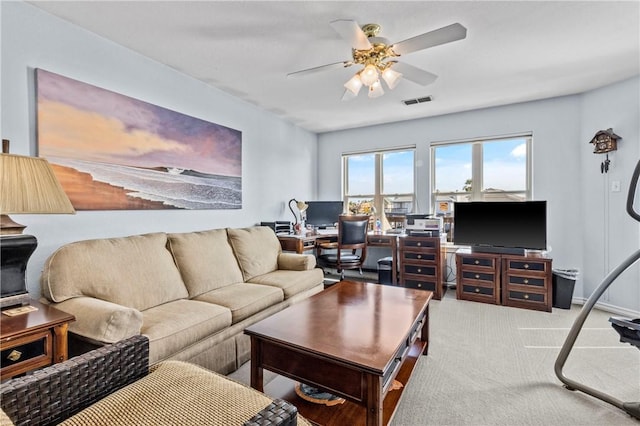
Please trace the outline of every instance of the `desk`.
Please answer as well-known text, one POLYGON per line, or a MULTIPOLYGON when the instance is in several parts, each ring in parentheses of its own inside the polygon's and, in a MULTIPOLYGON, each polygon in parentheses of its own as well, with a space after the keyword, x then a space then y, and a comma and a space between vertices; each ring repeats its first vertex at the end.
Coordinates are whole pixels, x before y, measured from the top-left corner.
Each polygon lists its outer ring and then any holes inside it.
MULTIPOLYGON (((309 234, 303 235, 277 235, 283 251, 294 251, 300 255, 306 251, 314 249, 318 240, 325 240, 337 237, 337 229, 335 234, 326 233, 314 235, 309 234)), ((367 246, 374 247, 387 247, 391 250, 393 267, 392 270, 392 283, 397 285, 397 271, 398 263, 397 252, 399 234, 383 234, 371 232, 367 234, 367 246)))

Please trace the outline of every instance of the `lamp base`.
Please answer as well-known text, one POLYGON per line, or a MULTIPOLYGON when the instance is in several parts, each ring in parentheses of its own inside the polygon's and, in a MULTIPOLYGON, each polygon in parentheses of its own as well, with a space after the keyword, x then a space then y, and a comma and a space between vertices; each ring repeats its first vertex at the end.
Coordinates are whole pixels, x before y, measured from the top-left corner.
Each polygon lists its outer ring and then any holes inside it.
POLYGON ((30 235, 18 234, 20 235, 0 235, 0 307, 10 306, 28 303, 29 297, 27 290, 25 275, 28 261, 37 246, 37 241, 35 237, 30 235))
POLYGON ((20 224, 12 220, 9 216, 5 214, 0 214, 0 235, 12 235, 21 234, 26 227, 26 226, 20 224))

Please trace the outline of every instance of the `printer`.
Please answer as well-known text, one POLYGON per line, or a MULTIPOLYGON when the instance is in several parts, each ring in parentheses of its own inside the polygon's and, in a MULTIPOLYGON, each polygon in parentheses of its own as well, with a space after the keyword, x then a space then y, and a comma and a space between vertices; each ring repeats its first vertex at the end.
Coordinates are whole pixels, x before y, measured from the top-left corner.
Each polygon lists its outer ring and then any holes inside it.
POLYGON ((437 217, 426 214, 407 214, 405 218, 405 223, 404 225, 406 233, 411 236, 439 237, 443 229, 443 219, 441 216, 437 217))

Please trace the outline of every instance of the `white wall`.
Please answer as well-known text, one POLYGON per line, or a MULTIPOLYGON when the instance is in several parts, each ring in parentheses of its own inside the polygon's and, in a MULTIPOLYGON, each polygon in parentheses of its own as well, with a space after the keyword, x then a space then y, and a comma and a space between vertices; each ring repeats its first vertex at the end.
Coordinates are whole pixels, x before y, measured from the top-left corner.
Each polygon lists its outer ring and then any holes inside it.
POLYGON ((39 278, 45 259, 62 244, 77 240, 160 231, 176 232, 224 227, 250 226, 264 220, 291 220, 289 210, 285 210, 286 201, 295 196, 300 199, 315 199, 317 136, 278 118, 271 114, 120 46, 77 27, 22 2, 0 2, 1 18, 1 137, 11 140, 11 153, 37 156, 35 115, 34 68, 41 68, 173 110, 242 131, 243 147, 243 206, 241 210, 80 211, 75 215, 12 215, 13 219, 28 226, 25 232, 37 237, 39 245, 29 263, 28 272, 28 288, 34 297, 39 296, 39 278))
MULTIPOLYGON (((580 100, 581 109, 580 138, 583 144, 580 150, 580 160, 583 165, 580 187, 583 195, 582 232, 585 237, 584 252, 584 277, 585 297, 592 293, 604 277, 640 247, 640 224, 626 213, 626 201, 632 172, 640 157, 640 78, 635 78, 583 94, 580 100), (597 131, 612 128, 616 134, 622 137, 618 144, 618 150, 609 154, 610 170, 604 175, 600 170, 600 165, 607 157, 602 154, 593 154, 593 146, 588 144, 597 131), (611 186, 615 182, 620 182, 621 192, 612 191, 611 186)), ((602 304, 631 308, 638 311, 640 304, 640 265, 636 263, 615 281, 601 299, 602 304)))
MULTIPOLYGON (((638 245, 639 225, 630 219, 623 218, 622 208, 624 193, 612 194, 609 204, 603 207, 602 200, 604 193, 601 180, 615 178, 627 184, 639 155, 638 150, 638 77, 630 80, 590 93, 409 121, 322 134, 319 138, 319 168, 322 172, 319 180, 318 193, 322 199, 339 198, 341 193, 340 155, 345 152, 416 144, 417 150, 417 200, 419 212, 429 212, 430 162, 430 143, 435 141, 460 140, 478 137, 506 135, 525 132, 533 132, 533 199, 548 201, 548 241, 555 268, 576 268, 581 271, 573 297, 587 297, 605 274, 601 257, 606 256, 612 268, 638 245), (590 154, 592 147, 587 143, 598 129, 610 127, 626 138, 612 163, 612 170, 607 177, 601 177, 598 164, 602 159, 590 154), (597 215, 605 209, 609 226, 605 232, 597 215), (600 250, 607 242, 607 251, 603 254, 600 250)), ((638 296, 638 272, 623 283, 617 283, 615 293, 612 288, 607 304, 640 313, 640 300, 638 296)))

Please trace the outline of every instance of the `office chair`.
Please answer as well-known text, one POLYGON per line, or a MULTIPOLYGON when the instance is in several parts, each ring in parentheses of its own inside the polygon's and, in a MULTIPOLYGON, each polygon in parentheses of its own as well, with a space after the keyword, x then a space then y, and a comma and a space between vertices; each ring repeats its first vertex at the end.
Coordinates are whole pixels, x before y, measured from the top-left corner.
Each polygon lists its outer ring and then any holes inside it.
POLYGON ((321 244, 319 247, 317 259, 319 267, 335 268, 340 274, 341 281, 344 277, 344 269, 359 269, 360 274, 362 274, 362 266, 366 258, 366 250, 367 246, 366 241, 370 216, 368 215, 340 215, 338 223, 338 238, 337 243, 321 244), (327 249, 335 249, 335 252, 329 253, 322 253, 327 249))

